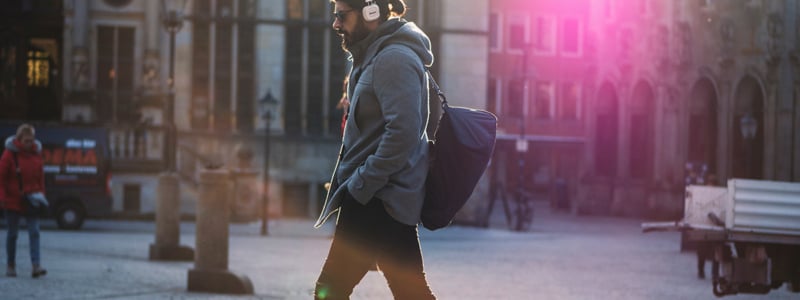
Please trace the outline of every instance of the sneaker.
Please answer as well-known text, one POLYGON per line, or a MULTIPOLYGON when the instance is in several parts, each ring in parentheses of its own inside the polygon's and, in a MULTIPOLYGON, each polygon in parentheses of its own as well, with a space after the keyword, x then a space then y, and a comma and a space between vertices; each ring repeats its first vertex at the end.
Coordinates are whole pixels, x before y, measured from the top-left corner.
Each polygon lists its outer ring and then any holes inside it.
POLYGON ((16 277, 17 275, 15 268, 16 267, 10 266, 7 267, 6 276, 9 277, 16 277))
POLYGON ((32 276, 33 278, 37 278, 43 276, 47 274, 47 270, 38 266, 34 266, 32 272, 32 276))

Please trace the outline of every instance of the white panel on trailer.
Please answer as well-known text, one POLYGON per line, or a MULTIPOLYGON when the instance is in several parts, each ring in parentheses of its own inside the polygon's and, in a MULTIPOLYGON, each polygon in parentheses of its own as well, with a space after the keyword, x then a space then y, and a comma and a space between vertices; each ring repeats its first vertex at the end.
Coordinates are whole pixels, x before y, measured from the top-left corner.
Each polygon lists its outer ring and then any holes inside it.
POLYGON ((727 189, 723 187, 693 185, 686 187, 686 195, 683 221, 693 226, 703 225, 712 226, 716 226, 708 217, 708 213, 713 213, 722 220, 725 220, 725 216, 727 203, 727 189))
POLYGON ((741 179, 730 179, 728 183, 728 200, 732 204, 727 206, 726 219, 726 227, 731 230, 741 232, 757 232, 783 234, 800 235, 800 183, 780 182, 772 181, 741 179))

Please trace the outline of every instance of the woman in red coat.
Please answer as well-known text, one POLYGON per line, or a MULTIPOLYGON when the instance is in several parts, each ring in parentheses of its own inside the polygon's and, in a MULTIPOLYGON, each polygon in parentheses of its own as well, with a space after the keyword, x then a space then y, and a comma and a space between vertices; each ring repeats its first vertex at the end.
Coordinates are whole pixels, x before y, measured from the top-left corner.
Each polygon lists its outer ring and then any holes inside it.
POLYGON ((17 130, 16 135, 8 138, 5 143, 5 150, 0 158, 0 208, 4 209, 8 229, 6 242, 7 264, 7 276, 16 277, 16 244, 18 233, 20 216, 25 218, 29 234, 30 254, 33 266, 32 271, 32 277, 37 278, 46 274, 46 270, 40 266, 40 248, 39 243, 40 235, 38 217, 34 214, 26 212, 22 200, 26 198, 34 198, 37 205, 47 205, 44 196, 44 179, 43 160, 41 154, 41 143, 35 139, 35 130, 31 125, 23 124, 17 130))

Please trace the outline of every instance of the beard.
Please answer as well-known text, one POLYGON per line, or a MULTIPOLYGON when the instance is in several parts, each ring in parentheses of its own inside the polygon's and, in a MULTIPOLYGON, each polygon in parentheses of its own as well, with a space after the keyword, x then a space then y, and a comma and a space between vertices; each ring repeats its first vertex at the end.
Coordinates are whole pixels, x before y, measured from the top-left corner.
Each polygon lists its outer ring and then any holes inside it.
POLYGON ((342 38, 342 49, 349 52, 352 47, 359 42, 365 39, 370 33, 363 21, 360 21, 353 30, 352 32, 348 32, 343 30, 337 30, 337 32, 342 38))

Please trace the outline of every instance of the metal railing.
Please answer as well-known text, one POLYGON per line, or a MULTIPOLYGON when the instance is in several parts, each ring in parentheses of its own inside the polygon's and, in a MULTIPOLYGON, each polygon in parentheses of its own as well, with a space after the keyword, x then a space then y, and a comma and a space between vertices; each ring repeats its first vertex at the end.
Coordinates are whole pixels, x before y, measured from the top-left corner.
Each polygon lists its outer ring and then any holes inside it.
POLYGON ((164 151, 166 136, 166 132, 163 127, 147 126, 135 126, 111 125, 109 132, 109 145, 113 168, 120 171, 149 172, 155 172, 163 170, 165 163, 164 151))

